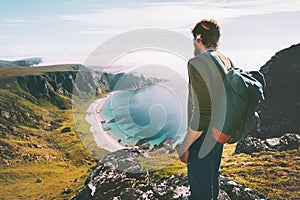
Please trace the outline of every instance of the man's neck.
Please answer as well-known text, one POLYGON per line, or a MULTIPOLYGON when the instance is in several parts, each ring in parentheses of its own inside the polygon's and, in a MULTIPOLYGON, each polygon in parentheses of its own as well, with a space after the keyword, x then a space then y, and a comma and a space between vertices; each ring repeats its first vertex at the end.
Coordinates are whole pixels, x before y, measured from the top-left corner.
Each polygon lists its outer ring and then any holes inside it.
POLYGON ((206 47, 204 52, 211 51, 216 51, 218 49, 215 47, 206 47))

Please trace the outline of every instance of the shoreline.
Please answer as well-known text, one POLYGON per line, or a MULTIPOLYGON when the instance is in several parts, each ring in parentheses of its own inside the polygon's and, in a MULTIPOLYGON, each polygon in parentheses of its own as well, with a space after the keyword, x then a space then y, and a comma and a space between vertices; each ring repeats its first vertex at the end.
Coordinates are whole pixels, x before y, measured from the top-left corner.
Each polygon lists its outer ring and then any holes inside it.
POLYGON ((85 118, 88 123, 90 123, 90 131, 91 131, 98 146, 111 152, 113 152, 121 149, 125 149, 126 147, 122 145, 118 142, 118 139, 114 137, 107 131, 105 131, 103 127, 101 122, 106 120, 101 117, 100 112, 101 109, 107 100, 114 93, 109 93, 106 97, 98 99, 90 105, 86 112, 87 112, 87 116, 85 118))

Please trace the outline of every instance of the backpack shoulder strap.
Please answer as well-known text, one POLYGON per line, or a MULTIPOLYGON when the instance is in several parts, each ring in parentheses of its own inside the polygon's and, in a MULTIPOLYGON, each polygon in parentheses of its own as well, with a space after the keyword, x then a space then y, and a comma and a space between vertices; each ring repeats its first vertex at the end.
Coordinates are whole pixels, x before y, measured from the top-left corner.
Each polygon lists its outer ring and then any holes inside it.
POLYGON ((232 61, 223 55, 219 53, 212 51, 207 51, 207 52, 211 57, 216 65, 218 66, 219 70, 223 72, 226 75, 231 68, 234 68, 233 65, 232 61))

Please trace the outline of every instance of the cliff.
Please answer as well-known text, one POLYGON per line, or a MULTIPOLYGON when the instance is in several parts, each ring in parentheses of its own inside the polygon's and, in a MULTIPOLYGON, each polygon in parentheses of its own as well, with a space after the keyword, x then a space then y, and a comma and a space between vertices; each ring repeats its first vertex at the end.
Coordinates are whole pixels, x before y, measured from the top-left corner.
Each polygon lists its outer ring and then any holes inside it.
MULTIPOLYGON (((100 200, 120 199, 125 200, 130 199, 135 200, 139 199, 160 200, 187 199, 190 194, 187 176, 183 174, 176 174, 156 180, 151 178, 151 172, 147 172, 140 164, 138 160, 141 157, 150 159, 146 152, 138 148, 132 148, 128 149, 117 151, 106 156, 98 166, 93 170, 88 178, 85 182, 85 186, 82 190, 73 200, 100 200)), ((224 177, 221 177, 220 184, 221 191, 220 191, 218 199, 223 200, 255 200, 266 199, 266 197, 259 193, 224 177)))
POLYGON ((151 77, 146 78, 142 75, 136 75, 129 73, 130 74, 120 73, 116 74, 102 73, 100 77, 99 83, 102 85, 109 86, 108 88, 104 89, 107 93, 108 92, 116 90, 122 90, 135 89, 142 88, 151 84, 160 82, 163 81, 157 78, 151 77))
POLYGON ((300 115, 300 92, 299 88, 300 72, 300 44, 297 44, 276 53, 265 65, 260 68, 260 70, 264 75, 266 80, 265 99, 260 108, 261 121, 259 134, 253 134, 253 135, 264 139, 274 137, 279 137, 287 133, 295 133, 300 134, 300 127, 299 123, 300 115))

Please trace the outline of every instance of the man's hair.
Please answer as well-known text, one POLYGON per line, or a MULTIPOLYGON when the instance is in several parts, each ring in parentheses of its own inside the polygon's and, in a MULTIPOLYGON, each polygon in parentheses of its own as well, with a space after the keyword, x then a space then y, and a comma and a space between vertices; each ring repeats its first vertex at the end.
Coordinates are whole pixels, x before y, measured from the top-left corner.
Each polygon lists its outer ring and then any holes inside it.
POLYGON ((220 26, 216 20, 211 19, 209 20, 205 19, 196 24, 196 25, 192 31, 192 33, 195 39, 201 39, 203 43, 206 47, 216 47, 218 46, 218 42, 221 34, 220 33, 220 26), (200 38, 196 38, 199 37, 200 35, 200 38))

